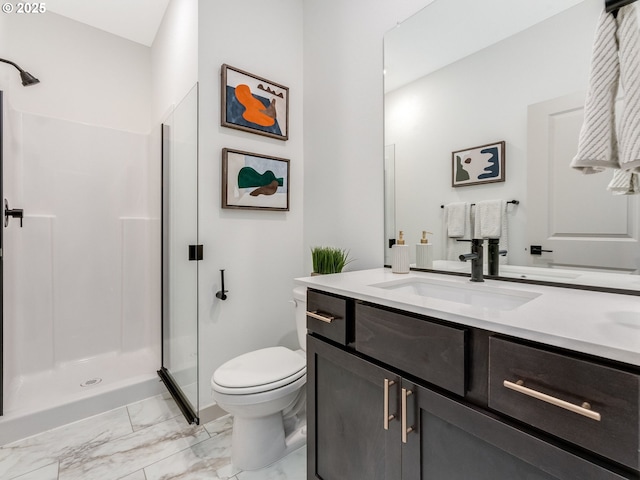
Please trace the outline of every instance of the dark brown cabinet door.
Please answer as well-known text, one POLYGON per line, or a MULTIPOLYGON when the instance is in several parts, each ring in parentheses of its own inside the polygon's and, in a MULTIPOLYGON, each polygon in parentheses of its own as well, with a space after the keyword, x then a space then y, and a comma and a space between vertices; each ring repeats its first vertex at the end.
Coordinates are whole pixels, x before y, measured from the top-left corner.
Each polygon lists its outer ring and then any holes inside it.
POLYGON ((402 452, 402 480, 432 479, 437 480, 512 480, 516 479, 539 480, 604 480, 637 479, 635 473, 615 473, 554 445, 543 439, 522 431, 490 414, 441 394, 403 381, 401 388, 412 393, 407 397, 406 426, 412 430, 407 435, 402 452))
POLYGON ((307 370, 308 444, 308 479, 335 480, 401 480, 401 453, 398 388, 400 380, 395 374, 310 336, 307 342, 308 366, 307 370), (386 430, 384 418, 386 413, 392 417, 386 430), (385 378, 390 385, 385 388, 385 378))

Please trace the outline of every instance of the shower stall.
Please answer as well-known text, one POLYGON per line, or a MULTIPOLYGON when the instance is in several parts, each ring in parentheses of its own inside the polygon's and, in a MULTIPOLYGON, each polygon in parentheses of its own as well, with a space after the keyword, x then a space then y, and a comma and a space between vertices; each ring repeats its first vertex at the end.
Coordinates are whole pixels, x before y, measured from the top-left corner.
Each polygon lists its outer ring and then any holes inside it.
POLYGON ((0 93, 2 154, 0 158, 0 198, 4 215, 0 243, 2 310, 0 381, 0 444, 160 393, 163 389, 156 373, 161 360, 160 321, 161 273, 160 166, 152 146, 160 140, 148 135, 17 111, 10 107, 10 99, 0 93))

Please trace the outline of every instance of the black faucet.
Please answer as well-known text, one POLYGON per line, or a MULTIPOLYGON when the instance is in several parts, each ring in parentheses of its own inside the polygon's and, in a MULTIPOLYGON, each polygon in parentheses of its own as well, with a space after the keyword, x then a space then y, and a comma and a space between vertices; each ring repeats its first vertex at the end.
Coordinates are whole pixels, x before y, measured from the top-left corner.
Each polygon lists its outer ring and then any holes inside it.
POLYGON ((475 282, 484 282, 483 275, 483 239, 471 239, 471 253, 463 254, 459 256, 459 260, 465 262, 468 260, 472 260, 471 277, 470 281, 475 282))
POLYGON ((499 239, 495 238, 489 238, 488 241, 488 274, 494 276, 499 275, 499 256, 504 256, 507 254, 507 250, 499 250, 499 239))

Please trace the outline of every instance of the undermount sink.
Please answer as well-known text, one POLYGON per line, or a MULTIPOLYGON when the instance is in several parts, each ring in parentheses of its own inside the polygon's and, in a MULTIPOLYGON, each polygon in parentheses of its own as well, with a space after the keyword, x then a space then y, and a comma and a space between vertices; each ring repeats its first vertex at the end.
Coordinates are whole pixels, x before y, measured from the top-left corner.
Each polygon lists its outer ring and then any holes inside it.
POLYGON ((501 310, 512 310, 538 297, 539 293, 493 287, 485 284, 476 284, 442 281, 424 278, 411 277, 403 279, 395 280, 371 285, 371 286, 401 293, 454 302, 479 307, 501 310))

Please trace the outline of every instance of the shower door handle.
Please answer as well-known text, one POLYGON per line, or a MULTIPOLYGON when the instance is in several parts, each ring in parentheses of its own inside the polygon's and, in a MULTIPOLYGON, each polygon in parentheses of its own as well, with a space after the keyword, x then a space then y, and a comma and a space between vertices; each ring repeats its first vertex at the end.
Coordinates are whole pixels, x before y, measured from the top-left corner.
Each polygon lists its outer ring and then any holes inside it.
POLYGON ((22 229, 23 223, 23 209, 10 209, 7 199, 4 199, 4 203, 5 209, 4 215, 5 217, 4 226, 7 227, 9 223, 9 218, 11 217, 20 219, 20 226, 22 229))

